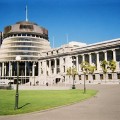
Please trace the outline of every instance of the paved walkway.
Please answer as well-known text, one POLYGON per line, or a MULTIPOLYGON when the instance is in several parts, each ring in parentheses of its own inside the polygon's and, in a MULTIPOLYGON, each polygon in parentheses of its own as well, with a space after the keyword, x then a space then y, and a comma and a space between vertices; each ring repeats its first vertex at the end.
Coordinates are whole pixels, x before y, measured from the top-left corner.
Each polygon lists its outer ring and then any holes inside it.
MULTIPOLYGON (((11 116, 2 116, 1 115, 0 120, 120 120, 120 85, 90 85, 86 87, 99 90, 99 93, 94 97, 88 100, 72 105, 55 109, 46 111, 44 112, 38 112, 21 115, 11 116)), ((82 86, 78 86, 76 87, 81 87, 82 89, 82 86)))

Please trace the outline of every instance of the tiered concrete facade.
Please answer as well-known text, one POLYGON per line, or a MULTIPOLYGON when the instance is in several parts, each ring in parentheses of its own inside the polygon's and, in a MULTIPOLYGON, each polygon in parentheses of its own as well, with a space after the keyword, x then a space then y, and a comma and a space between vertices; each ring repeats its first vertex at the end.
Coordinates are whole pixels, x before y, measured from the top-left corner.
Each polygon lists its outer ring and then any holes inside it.
POLYGON ((0 79, 14 80, 13 81, 13 83, 16 83, 17 75, 17 67, 16 56, 20 56, 21 58, 21 60, 19 62, 20 67, 19 68, 19 76, 21 84, 29 83, 30 79, 32 80, 36 77, 34 76, 38 76, 38 60, 40 51, 44 50, 48 50, 51 49, 49 40, 48 39, 48 30, 42 27, 41 27, 34 23, 32 23, 28 21, 23 21, 21 22, 17 22, 16 24, 5 27, 3 34, 2 41, 2 43, 0 47, 0 79))
POLYGON ((75 76, 75 83, 78 84, 82 84, 84 79, 84 76, 82 71, 80 65, 83 61, 86 61, 92 65, 95 65, 96 67, 94 74, 87 74, 86 77, 86 83, 94 84, 109 83, 117 83, 118 85, 120 78, 120 39, 114 39, 112 40, 111 40, 99 43, 88 45, 81 46, 79 47, 67 45, 60 48, 50 50, 50 51, 43 52, 40 54, 39 63, 39 80, 40 84, 45 84, 47 83, 52 85, 53 84, 61 83, 68 84, 72 84, 73 82, 73 78, 70 76, 66 75, 68 67, 76 66, 78 73, 79 74, 75 76), (112 74, 111 70, 108 69, 108 71, 105 79, 102 69, 100 65, 101 61, 105 60, 108 61, 112 60, 116 61, 116 65, 117 65, 115 72, 112 74))

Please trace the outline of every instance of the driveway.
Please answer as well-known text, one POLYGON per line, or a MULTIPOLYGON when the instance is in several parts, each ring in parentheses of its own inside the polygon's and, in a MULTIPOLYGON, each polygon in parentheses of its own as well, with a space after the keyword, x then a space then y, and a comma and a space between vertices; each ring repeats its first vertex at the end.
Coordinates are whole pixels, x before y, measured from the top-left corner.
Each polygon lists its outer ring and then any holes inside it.
MULTIPOLYGON (((38 112, 30 113, 22 115, 8 116, 2 116, 1 115, 0 120, 37 120, 120 120, 120 85, 87 85, 87 88, 91 89, 95 89, 99 90, 99 93, 94 97, 88 100, 72 105, 64 107, 62 107, 55 109, 49 110, 42 112, 38 112)), ((76 87, 81 88, 84 86, 82 85, 76 87)))

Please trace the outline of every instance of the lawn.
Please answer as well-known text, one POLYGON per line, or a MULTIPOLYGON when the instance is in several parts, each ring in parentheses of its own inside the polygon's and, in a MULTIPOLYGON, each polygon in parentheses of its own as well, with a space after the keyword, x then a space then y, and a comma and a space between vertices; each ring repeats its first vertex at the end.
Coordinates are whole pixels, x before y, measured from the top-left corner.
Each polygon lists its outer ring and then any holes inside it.
POLYGON ((20 90, 19 93, 19 108, 18 110, 14 110, 15 98, 15 90, 0 90, 0 115, 11 115, 16 114, 27 113, 37 111, 53 108, 58 106, 67 105, 84 100, 89 98, 93 96, 98 92, 94 90, 87 90, 87 93, 85 94, 84 95, 82 90, 20 90))

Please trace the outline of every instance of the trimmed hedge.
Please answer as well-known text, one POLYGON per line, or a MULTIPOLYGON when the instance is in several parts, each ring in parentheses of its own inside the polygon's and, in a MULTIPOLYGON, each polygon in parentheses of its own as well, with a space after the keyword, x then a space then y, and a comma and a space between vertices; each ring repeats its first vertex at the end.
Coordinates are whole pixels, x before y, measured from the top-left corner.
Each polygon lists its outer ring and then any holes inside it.
POLYGON ((12 86, 8 85, 10 86, 0 86, 0 90, 1 89, 11 90, 12 88, 12 86))

